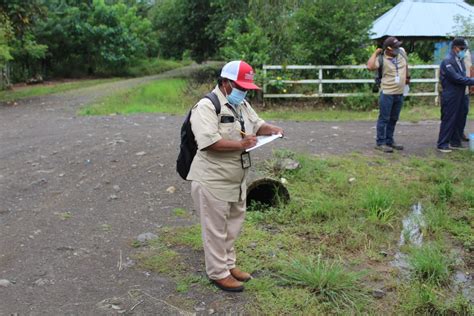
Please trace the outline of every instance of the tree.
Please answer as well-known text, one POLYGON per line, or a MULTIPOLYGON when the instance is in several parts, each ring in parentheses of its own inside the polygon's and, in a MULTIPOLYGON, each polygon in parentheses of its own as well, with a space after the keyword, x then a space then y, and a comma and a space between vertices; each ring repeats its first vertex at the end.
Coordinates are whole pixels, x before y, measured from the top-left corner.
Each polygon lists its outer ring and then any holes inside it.
POLYGON ((121 2, 109 4, 102 0, 94 0, 89 3, 81 1, 72 1, 70 5, 62 1, 55 2, 51 1, 48 8, 48 18, 37 26, 38 38, 49 46, 49 52, 45 61, 53 74, 64 76, 75 76, 87 74, 123 74, 126 68, 138 59, 157 54, 156 38, 151 27, 151 23, 147 18, 139 17, 137 7, 130 7, 121 2))
POLYGON ((11 49, 9 45, 9 41, 11 40, 12 36, 12 28, 10 22, 8 18, 5 14, 0 14, 0 69, 4 69, 3 68, 8 61, 12 59, 12 57, 10 53, 11 49))
POLYGON ((254 66, 259 66, 266 63, 270 60, 269 52, 271 47, 270 42, 262 28, 258 26, 252 18, 249 17, 242 20, 232 20, 228 22, 224 35, 226 39, 226 45, 221 49, 220 53, 223 58, 227 60, 244 60, 254 66))
POLYGON ((381 10, 386 8, 385 4, 380 5, 371 0, 347 0, 343 1, 323 1, 307 2, 295 12, 295 29, 292 30, 295 41, 293 54, 295 61, 301 63, 324 64, 344 64, 356 62, 364 62, 367 58, 364 48, 370 42, 368 34, 372 22, 381 10))
POLYGON ((39 61, 44 57, 48 46, 37 43, 33 28, 35 24, 44 17, 44 8, 39 0, 0 0, 0 8, 3 14, 7 16, 11 24, 11 29, 14 35, 11 40, 10 49, 12 60, 14 61, 13 66, 12 77, 13 81, 19 81, 35 75, 39 70, 37 66, 39 61))

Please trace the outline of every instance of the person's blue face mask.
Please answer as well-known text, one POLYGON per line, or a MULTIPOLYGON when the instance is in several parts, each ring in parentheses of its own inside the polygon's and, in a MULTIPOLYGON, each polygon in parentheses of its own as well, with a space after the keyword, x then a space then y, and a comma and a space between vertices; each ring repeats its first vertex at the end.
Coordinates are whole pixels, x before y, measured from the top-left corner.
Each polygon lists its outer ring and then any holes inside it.
POLYGON ((232 87, 232 91, 228 96, 227 94, 227 99, 230 104, 234 106, 237 106, 241 104, 244 100, 246 96, 247 92, 248 91, 243 91, 234 87, 232 87))
POLYGON ((458 58, 463 59, 465 56, 466 50, 462 50, 460 51, 456 54, 458 58))

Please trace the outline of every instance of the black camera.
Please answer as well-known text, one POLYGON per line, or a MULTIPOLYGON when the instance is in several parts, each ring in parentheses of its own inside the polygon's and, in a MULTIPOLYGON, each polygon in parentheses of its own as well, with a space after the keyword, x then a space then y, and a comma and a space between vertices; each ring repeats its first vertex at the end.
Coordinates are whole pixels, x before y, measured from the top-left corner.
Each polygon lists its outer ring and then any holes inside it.
POLYGON ((375 78, 375 81, 372 88, 372 92, 374 93, 378 93, 380 89, 381 81, 381 79, 379 78, 375 78))

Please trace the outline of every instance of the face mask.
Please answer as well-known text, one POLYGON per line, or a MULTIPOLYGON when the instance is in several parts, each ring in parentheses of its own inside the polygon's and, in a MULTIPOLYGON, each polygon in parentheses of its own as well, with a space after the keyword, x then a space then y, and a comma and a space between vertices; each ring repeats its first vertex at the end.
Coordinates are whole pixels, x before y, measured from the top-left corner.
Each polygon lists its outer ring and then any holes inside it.
POLYGON ((398 47, 397 49, 394 49, 390 52, 394 55, 392 56, 398 56, 400 51, 400 50, 398 47))
POLYGON ((463 51, 460 51, 456 54, 458 58, 463 59, 465 56, 466 51, 465 50, 461 50, 463 51))
POLYGON ((230 104, 234 106, 237 106, 241 104, 246 96, 247 92, 245 91, 240 90, 234 87, 233 86, 231 94, 227 95, 227 99, 230 104))

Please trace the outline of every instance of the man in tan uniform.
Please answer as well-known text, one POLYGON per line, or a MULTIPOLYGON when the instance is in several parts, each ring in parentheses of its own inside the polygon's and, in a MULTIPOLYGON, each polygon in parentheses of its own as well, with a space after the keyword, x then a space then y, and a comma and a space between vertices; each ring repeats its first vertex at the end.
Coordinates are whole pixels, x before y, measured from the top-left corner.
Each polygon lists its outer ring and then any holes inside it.
POLYGON ((244 150, 253 147, 256 143, 256 135, 283 134, 283 130, 279 127, 264 122, 256 113, 248 102, 244 99, 248 90, 261 89, 253 83, 253 68, 243 61, 233 61, 226 64, 222 69, 218 84, 212 92, 217 96, 221 106, 221 112, 217 116, 215 108, 210 100, 206 98, 201 99, 193 108, 191 114, 191 125, 198 147, 197 153, 193 160, 187 179, 192 181, 191 186, 191 194, 201 219, 202 235, 205 257, 206 272, 208 276, 215 285, 223 290, 236 292, 244 290, 243 283, 251 279, 251 275, 238 269, 236 265, 236 258, 234 243, 240 231, 245 218, 246 202, 246 179, 251 162, 249 153, 244 150))
POLYGON ((375 149, 385 152, 390 153, 394 150, 403 150, 403 146, 395 142, 393 137, 395 128, 403 103, 405 85, 409 84, 408 62, 406 53, 401 46, 402 43, 396 37, 388 37, 383 44, 383 49, 379 48, 372 54, 367 63, 367 68, 372 71, 377 70, 382 66, 381 91, 379 99, 379 115, 377 123, 377 136, 375 149), (381 65, 378 56, 383 53, 382 61, 384 65, 381 65))

